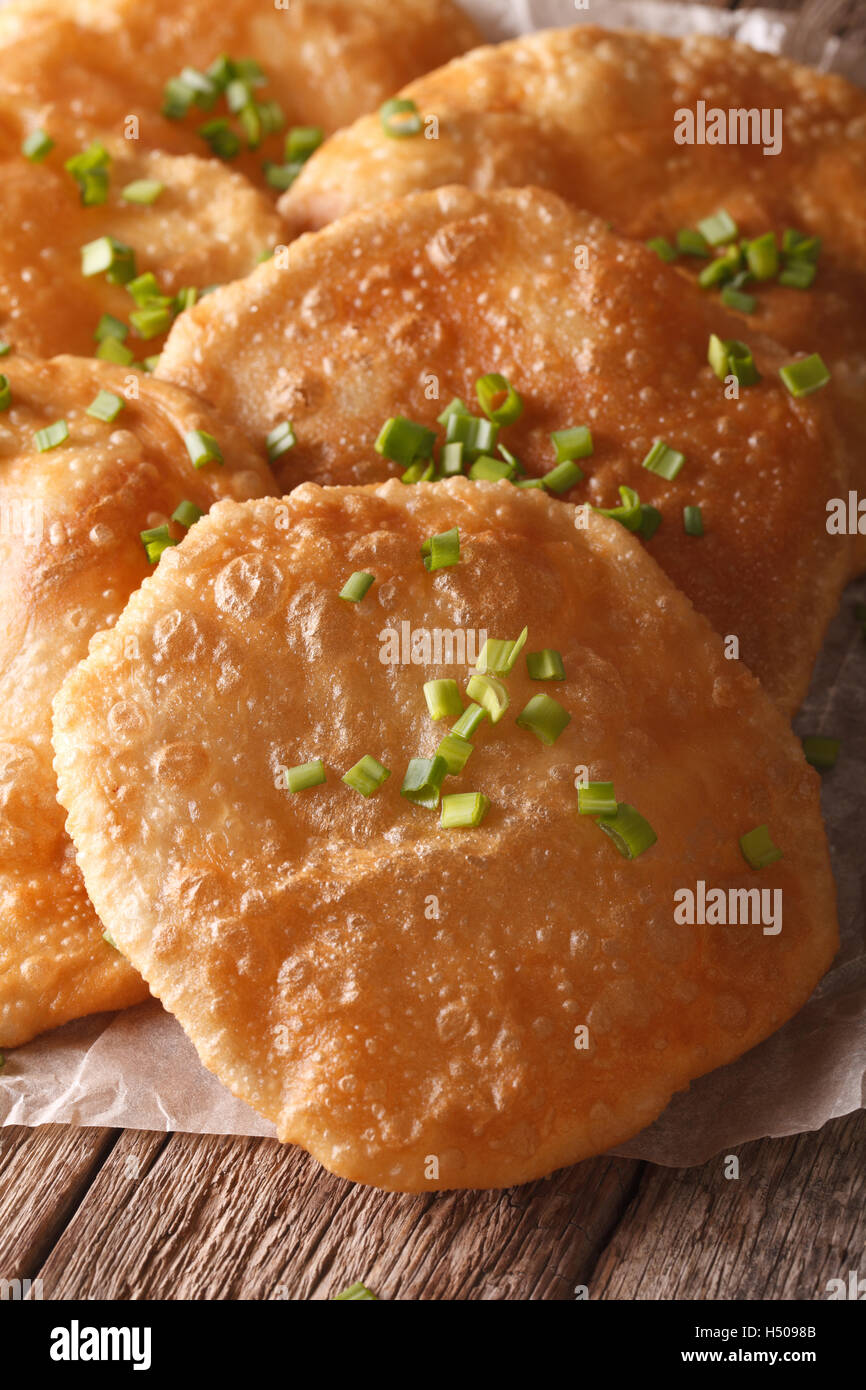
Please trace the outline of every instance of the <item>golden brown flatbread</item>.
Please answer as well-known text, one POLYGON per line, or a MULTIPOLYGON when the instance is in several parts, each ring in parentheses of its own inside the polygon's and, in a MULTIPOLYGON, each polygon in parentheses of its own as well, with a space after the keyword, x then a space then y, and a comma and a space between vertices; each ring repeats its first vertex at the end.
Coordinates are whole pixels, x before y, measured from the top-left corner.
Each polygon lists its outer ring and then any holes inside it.
POLYGON ((278 459, 279 479, 286 490, 306 479, 328 484, 376 482, 402 471, 374 450, 384 420, 402 414, 429 427, 454 395, 475 406, 475 382, 483 373, 502 372, 524 398, 524 415, 500 436, 531 475, 545 474, 555 462, 550 433, 572 426, 590 426, 595 453, 579 462, 587 477, 567 494, 569 501, 613 509, 624 485, 662 512, 662 525, 648 544, 654 558, 722 634, 739 638, 741 657, 789 713, 800 701, 848 570, 848 539, 826 533, 826 500, 845 491, 845 462, 822 394, 795 401, 777 375, 791 354, 752 332, 749 341, 764 380, 729 399, 707 362, 710 334, 736 339, 740 325, 707 296, 640 244, 618 238, 548 193, 508 190, 486 196, 449 188, 361 211, 291 245, 288 253, 204 301, 178 319, 160 362, 159 374, 198 393, 258 441, 286 417, 293 420, 299 443, 278 459), (686 455, 681 473, 671 482, 642 466, 656 438, 686 455), (705 534, 697 539, 684 530, 684 507, 701 507, 705 534))
MULTIPOLYGON (((761 331, 797 353, 821 353, 833 373, 832 391, 849 448, 851 485, 866 499, 866 93, 841 79, 723 39, 704 36, 673 38, 580 25, 478 50, 415 82, 401 93, 438 122, 436 138, 388 139, 374 115, 337 134, 315 155, 279 206, 294 233, 318 228, 351 210, 424 189, 460 182, 481 192, 505 186, 539 185, 612 222, 615 230, 631 237, 674 239, 677 232, 727 208, 743 237, 793 228, 824 240, 814 287, 806 292, 771 282, 748 288, 757 298, 756 312, 740 316, 739 338, 761 331), (749 133, 763 110, 767 124, 759 143, 698 143, 716 109, 724 113, 726 139, 730 129, 729 111, 749 113, 749 133), (693 112, 695 143, 675 143, 678 111, 693 112), (772 146, 777 135, 782 149, 765 155, 772 146)), ((866 536, 855 545, 857 568, 866 563, 866 536)), ((707 261, 684 256, 678 264, 698 272, 707 261)))
MULTIPOLYGON (((51 699, 66 674, 86 654, 91 636, 116 622, 130 593, 152 572, 139 533, 166 523, 181 502, 193 502, 203 512, 219 497, 256 498, 274 490, 273 479, 258 453, 233 429, 215 424, 202 403, 175 389, 106 364, 67 357, 45 362, 6 356, 0 363, 12 400, 0 413, 0 595, 4 616, 0 662, 0 1047, 17 1046, 42 1031, 88 1013, 127 1006, 147 995, 140 977, 102 936, 103 930, 88 900, 57 799, 50 741, 51 699), (195 429, 217 435, 225 463, 195 469, 183 437, 195 429), (40 453, 35 434, 63 420, 69 439, 40 453), (126 401, 113 423, 86 413, 101 391, 116 399, 101 402, 110 416, 120 400, 126 401)), ((171 534, 180 539, 185 528, 172 523, 171 534)))
POLYGON ((198 291, 244 276, 286 236, 266 196, 235 173, 210 160, 140 151, 120 140, 104 145, 110 157, 108 199, 103 205, 83 206, 77 184, 53 152, 45 163, 34 164, 17 155, 0 165, 3 195, 0 205, 0 336, 20 351, 40 356, 70 353, 92 357, 100 347, 97 332, 103 315, 111 315, 130 330, 122 346, 138 360, 157 355, 165 337, 165 330, 152 333, 150 323, 129 318, 147 304, 134 298, 124 284, 110 283, 109 273, 83 274, 82 248, 108 236, 135 253, 136 273, 153 272, 160 295, 170 298, 187 287, 198 291), (150 205, 127 201, 123 191, 141 180, 163 184, 163 190, 150 205))
POLYGON ((55 703, 56 770, 88 890, 103 921, 222 1081, 338 1175, 398 1191, 513 1185, 612 1146, 653 1120, 674 1092, 765 1038, 803 1003, 836 951, 833 884, 820 815, 818 779, 764 692, 622 526, 595 515, 579 530, 575 512, 542 493, 458 479, 444 484, 327 489, 305 484, 286 499, 218 507, 171 553, 65 683, 55 703), (442 784, 442 796, 482 794, 490 805, 477 827, 442 829, 439 814, 400 795, 409 759, 432 758, 451 723, 431 720, 421 685, 451 679, 461 693, 483 637, 514 640, 526 626, 529 639, 502 683, 511 701, 501 720, 474 733, 469 761, 442 784), (629 860, 590 815, 578 814, 577 778, 608 782, 658 838, 629 860), (542 696, 571 718, 553 744, 534 736, 525 707, 542 696), (369 799, 340 780, 365 755, 391 773, 369 799), (757 870, 747 865, 739 839, 762 825, 782 857, 757 870), (427 572, 423 545, 457 527, 459 561, 427 572), (527 655, 559 651, 564 680, 530 680, 527 655), (320 758, 326 781, 292 793, 287 772, 320 758), (374 581, 359 603, 340 597, 346 579, 362 571, 374 581), (736 892, 762 905, 747 926, 736 892))

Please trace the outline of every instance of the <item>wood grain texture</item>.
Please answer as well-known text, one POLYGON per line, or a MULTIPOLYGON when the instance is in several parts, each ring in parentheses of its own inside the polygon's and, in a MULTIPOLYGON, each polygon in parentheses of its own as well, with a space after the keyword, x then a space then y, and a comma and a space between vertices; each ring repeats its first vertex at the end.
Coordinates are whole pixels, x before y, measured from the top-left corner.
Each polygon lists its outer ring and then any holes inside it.
POLYGON ((735 1149, 739 1159, 739 1179, 725 1177, 725 1154, 698 1168, 673 1170, 647 1165, 637 1196, 601 1258, 592 1280, 591 1297, 608 1299, 826 1299, 826 1282, 857 1268, 866 1276, 866 1175, 863 1158, 866 1141, 866 1112, 861 1111, 827 1125, 822 1131, 780 1140, 765 1140, 735 1149))

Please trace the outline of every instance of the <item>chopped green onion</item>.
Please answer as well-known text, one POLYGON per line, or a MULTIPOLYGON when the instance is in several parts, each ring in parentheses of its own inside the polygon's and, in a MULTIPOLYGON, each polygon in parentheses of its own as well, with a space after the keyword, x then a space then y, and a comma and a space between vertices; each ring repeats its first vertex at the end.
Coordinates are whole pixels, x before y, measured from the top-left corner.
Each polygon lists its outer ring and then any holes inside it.
POLYGON ((733 376, 741 386, 747 387, 756 384, 762 379, 750 350, 746 344, 738 340, 723 340, 711 333, 708 349, 708 361, 717 377, 724 381, 729 376, 733 376))
POLYGON ((643 462, 642 467, 669 481, 674 481, 679 474, 685 462, 685 456, 669 446, 662 440, 656 440, 643 462))
POLYGON ((764 281, 772 279, 777 275, 779 267, 779 258, 778 247, 775 233, 769 232, 759 237, 747 242, 744 249, 749 269, 757 281, 764 281))
POLYGON ((468 475, 471 480, 495 482, 510 479, 513 471, 512 466, 505 461, 483 454, 472 463, 468 475))
POLYGON ((781 271, 778 277, 778 283, 784 286, 802 290, 810 288, 814 281, 816 274, 816 265, 806 260, 800 260, 794 259, 781 271))
POLYGON ((841 746, 840 740, 814 736, 807 736, 802 739, 804 754, 807 761, 817 770, 822 772, 831 770, 836 764, 841 746))
POLYGON ((286 136, 284 155, 287 162, 306 162, 320 146, 324 139, 324 130, 320 127, 299 127, 291 128, 286 136))
POLYGON ((670 263, 676 260, 678 254, 676 248, 665 238, 659 236, 646 241, 646 246, 657 254, 659 258, 666 263, 670 263))
POLYGON ((678 231, 676 235, 676 246, 680 253, 697 257, 707 258, 709 254, 708 244, 701 232, 692 229, 686 228, 678 231))
POLYGON ((252 94, 248 85, 240 79, 235 78, 230 81, 225 89, 225 96, 229 109, 235 114, 239 113, 252 102, 252 94))
POLYGON ((461 773, 473 750, 473 745, 468 739, 452 731, 444 737, 436 750, 436 756, 444 758, 448 767, 448 775, 455 776, 461 773))
POLYGON ((476 394, 484 414, 500 426, 509 425, 517 421, 523 413, 523 401, 520 395, 503 375, 496 373, 490 373, 478 379, 476 383, 476 394))
POLYGON ((164 525, 152 529, 141 531, 140 536, 145 549, 150 564, 156 564, 166 549, 176 546, 178 542, 171 537, 168 525, 164 525))
POLYGON ((459 476, 463 471, 463 443, 458 441, 443 445, 440 457, 440 470, 443 477, 459 476))
POLYGON ((162 115, 171 120, 179 120, 186 116, 193 102, 194 93, 190 87, 178 78, 174 77, 165 84, 161 111, 162 115))
POLYGON ((708 244, 715 247, 733 241, 738 235, 738 227, 728 212, 723 207, 713 215, 698 223, 698 230, 708 244))
POLYGON ((696 537, 700 537, 704 535, 704 530, 702 514, 700 506, 689 505, 683 509, 684 527, 685 533, 690 536, 696 537))
POLYGON ((446 718, 457 718, 463 713, 463 704, 456 681, 452 678, 433 680, 425 683, 423 689, 426 702, 432 719, 436 721, 446 718))
POLYGON ((42 162, 55 146, 55 142, 44 129, 39 128, 32 131, 24 140, 21 147, 22 154, 30 161, 36 163, 42 162))
POLYGON ((442 797, 440 824, 442 829, 474 828, 480 825, 490 807, 489 799, 483 793, 459 793, 442 797))
POLYGON ((729 285, 724 287, 721 292, 721 299, 725 306, 751 315, 756 309, 757 301, 755 297, 729 285))
POLYGON ((642 508, 637 492, 626 486, 619 486, 618 491, 623 504, 612 509, 592 508, 599 514, 617 521, 630 531, 635 532, 640 531, 644 520, 642 508))
POLYGON ((767 825, 762 825, 747 833, 740 838, 740 846, 744 857, 752 869, 762 869, 783 858, 782 851, 775 846, 770 835, 767 825))
POLYGON ((134 362, 134 353, 129 349, 117 338, 113 336, 106 336, 100 343, 96 353, 97 358, 120 365, 129 365, 134 362))
POLYGON ((194 467, 200 469, 211 463, 223 464, 223 457, 219 445, 212 435, 200 430, 194 430, 186 433, 184 437, 184 442, 194 467))
POLYGON ((0 342, 0 357, 8 356, 12 352, 12 348, 11 344, 4 342, 0 342))
POLYGON ((780 369, 780 376, 792 396, 799 398, 810 394, 825 386, 831 380, 830 373, 819 354, 817 353, 786 366, 780 369))
POLYGON ((486 710, 476 703, 472 703, 466 707, 460 718, 452 728, 452 734, 466 740, 470 739, 487 716, 486 710))
POLYGON ((172 515, 172 520, 187 529, 193 526, 203 515, 202 510, 195 504, 188 500, 184 500, 178 506, 172 515))
POLYGON ((516 488, 523 489, 546 490, 543 478, 524 478, 515 483, 516 488))
POLYGON ((431 458, 429 461, 419 460, 412 464, 401 476, 401 481, 408 485, 431 481, 435 474, 435 461, 431 458))
POLYGON ((641 504, 640 509, 641 518, 637 531, 645 540, 650 540, 656 533, 662 522, 662 514, 658 509, 649 504, 641 504))
POLYGON ((436 535, 424 542, 421 548, 421 555, 426 569, 431 572, 458 564, 460 560, 460 548, 459 531, 456 527, 447 532, 436 535))
POLYGON ((436 755, 431 759, 412 759, 409 764, 400 794, 417 805, 433 810, 439 803, 441 786, 448 773, 448 765, 444 757, 436 755))
POLYGON ((465 403, 461 398, 455 397, 437 418, 437 422, 442 426, 446 426, 452 415, 456 415, 469 418, 473 418, 465 403))
POLYGON ((528 653, 527 658, 527 666, 529 677, 534 680, 541 681, 564 681, 566 677, 561 655, 558 651, 551 649, 545 649, 536 653, 528 653))
POLYGON ((81 272, 84 277, 91 277, 104 272, 110 283, 126 284, 136 276, 134 250, 107 234, 81 247, 81 272))
POLYGON ((477 674, 491 673, 498 676, 510 674, 520 653, 525 645, 528 635, 528 629, 525 626, 517 640, 486 639, 477 661, 475 670, 477 674))
POLYGON ((343 776, 342 781, 365 798, 369 798, 376 794, 390 775, 390 770, 385 768, 380 762, 370 755, 366 755, 343 776))
POLYGON ((174 316, 172 304, 170 300, 165 303, 155 300, 151 304, 130 313, 130 322, 138 335, 144 340, 150 340, 167 331, 171 325, 174 316))
POLYGON ((520 459, 504 446, 504 445, 498 444, 498 450, 503 459, 510 465, 512 479, 516 476, 525 474, 525 469, 520 459))
POLYGON ((821 238, 807 235, 790 228, 783 233, 782 248, 783 255, 787 258, 807 260, 814 263, 818 260, 822 245, 821 238))
POLYGON ((485 711, 494 725, 501 721, 510 703, 507 690, 500 680, 495 677, 484 674, 473 674, 467 684, 467 694, 471 700, 479 704, 485 711))
POLYGON ((349 1300, 350 1301, 378 1301, 377 1296, 370 1291, 363 1283, 359 1281, 353 1284, 348 1288, 334 1297, 333 1301, 349 1300))
POLYGON ((379 454, 406 467, 418 460, 431 458, 436 438, 435 432, 404 417, 397 416, 387 420, 376 441, 374 447, 379 454))
POLYGON ((655 843, 658 837, 649 823, 629 803, 619 803, 615 813, 598 817, 596 822, 603 831, 612 841, 622 856, 627 859, 635 859, 655 843))
POLYGON ((594 815, 617 816, 617 804, 613 782, 593 782, 578 788, 578 809, 580 815, 594 815))
POLYGON ((111 158, 105 146, 99 141, 94 141, 83 150, 64 161, 64 169, 77 179, 90 172, 110 166, 111 158))
POLYGON ((114 338, 122 343, 128 335, 129 329, 127 325, 110 314, 103 314, 98 323, 94 335, 97 341, 101 342, 108 338, 114 338))
POLYGON ((221 117, 208 122, 198 128, 198 133, 205 141, 214 155, 222 160, 231 160, 237 155, 241 147, 241 142, 236 132, 232 130, 227 119, 221 117))
POLYGON ((153 272, 148 271, 134 278, 126 284, 126 289, 138 307, 143 307, 153 300, 160 298, 159 285, 153 272))
POLYGON ((498 444, 499 427, 495 422, 455 411, 448 416, 446 424, 446 443, 463 442, 465 458, 472 460, 482 455, 490 456, 498 444))
POLYGON ((146 356, 141 363, 141 367, 144 371, 149 373, 157 370, 160 360, 160 354, 146 356))
POLYGON ((698 281, 702 288, 710 288, 717 284, 733 280, 739 271, 742 261, 742 254, 739 247, 730 247, 721 255, 712 260, 700 273, 698 281))
POLYGON ((302 792, 326 783, 326 773, 321 759, 316 759, 306 764, 287 769, 286 776, 287 790, 291 793, 302 792))
POLYGON ((172 308, 175 314, 179 314, 192 307, 197 303, 198 297, 198 290, 194 287, 185 287, 180 289, 174 297, 172 308))
POLYGON ((563 495, 583 479, 585 475, 577 463, 570 461, 564 461, 548 472, 539 480, 546 490, 557 495, 563 495))
POLYGON ((121 196, 123 200, 129 203, 144 205, 153 204, 163 192, 165 185, 157 179, 139 179, 131 182, 121 190, 121 196))
POLYGON ((557 464, 591 456, 594 451, 594 443, 590 429, 585 426, 575 426, 551 433, 550 437, 555 449, 556 460, 557 464))
POLYGON ((571 720, 571 715, 556 700, 545 694, 533 696, 516 720, 517 725, 534 733, 545 744, 552 747, 571 720))
POLYGON ((67 423, 64 419, 60 419, 33 434, 33 441, 36 448, 39 452, 47 452, 57 447, 69 438, 69 432, 67 423))
POLYGON ((298 163, 290 164, 286 163, 278 164, 271 161, 264 161, 263 168, 266 181, 269 186, 279 191, 287 191, 296 180, 304 165, 298 163))
POLYGON ((367 572, 354 572, 346 582, 339 595, 340 598, 348 602, 357 603, 363 600, 370 588, 375 583, 375 576, 367 572))
POLYGON ((423 121, 416 103, 410 99, 393 98, 382 105, 379 113, 382 129, 389 138, 407 138, 417 136, 423 130, 423 121))
POLYGON ((193 102, 199 109, 207 111, 212 109, 220 92, 220 88, 210 75, 192 66, 185 66, 180 72, 180 80, 191 93, 193 102))
POLYGON ((0 373, 0 411, 5 411, 10 407, 12 400, 12 394, 10 384, 8 378, 4 375, 0 373))
POLYGON ((113 422, 124 408, 125 402, 123 398, 100 388, 95 398, 87 408, 86 413, 91 417, 107 423, 113 422))
POLYGON ((285 453, 296 445, 297 441, 291 421, 285 420, 274 427, 267 436, 266 445, 269 462, 274 462, 285 453))

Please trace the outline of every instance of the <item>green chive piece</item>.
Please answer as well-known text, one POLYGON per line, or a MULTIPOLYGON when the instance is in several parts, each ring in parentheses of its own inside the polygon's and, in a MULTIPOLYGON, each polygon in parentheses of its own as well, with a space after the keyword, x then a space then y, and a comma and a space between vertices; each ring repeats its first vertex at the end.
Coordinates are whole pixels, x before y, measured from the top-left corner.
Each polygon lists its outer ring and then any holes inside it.
POLYGON ((543 476, 540 480, 546 490, 557 495, 563 495, 583 479, 585 475, 577 463, 570 461, 564 461, 543 476))
POLYGON ((653 251, 663 262, 670 263, 677 259, 678 253, 675 247, 665 238, 659 236, 646 241, 646 246, 653 251))
POLYGON ((729 286, 724 286, 721 292, 721 301, 727 307, 749 314, 754 313, 757 303, 756 297, 729 286))
POLYGON ((592 782, 578 789, 578 809, 580 815, 595 815, 616 816, 617 810, 614 783, 610 782, 592 782))
POLYGON ((401 476, 401 481, 405 484, 410 485, 430 481, 435 477, 435 463, 432 459, 427 462, 420 460, 411 465, 401 476))
POLYGON ((669 481, 674 481, 679 474, 685 462, 685 456, 669 446, 662 440, 656 440, 647 456, 643 461, 642 467, 669 481))
POLYGON ((436 755, 431 759, 412 759, 408 766, 400 794, 415 804, 430 809, 435 809, 439 803, 442 783, 448 774, 448 766, 444 757, 436 755))
POLYGON ((515 487, 525 490, 546 490, 545 482, 543 478, 526 478, 520 480, 515 483, 515 487))
POLYGON ((826 385, 831 380, 831 375, 820 355, 816 353, 780 369, 780 376, 791 395, 797 398, 809 395, 826 385))
POLYGON ((57 447, 69 438, 69 431, 67 423, 64 419, 60 419, 50 425, 34 433, 33 439, 36 449, 40 452, 47 452, 57 447))
POLYGON ((377 1296, 368 1289, 363 1283, 359 1281, 353 1284, 348 1288, 334 1297, 333 1301, 340 1301, 344 1300, 355 1301, 378 1301, 377 1296))
POLYGON ((465 457, 471 461, 483 455, 491 456, 498 443, 499 427, 494 421, 465 414, 455 412, 448 416, 446 424, 446 443, 459 442, 463 443, 465 457))
POLYGON ((618 507, 609 509, 592 508, 599 514, 617 521, 630 531, 635 532, 640 531, 644 521, 643 512, 639 497, 636 491, 625 486, 619 486, 618 491, 623 503, 618 507))
POLYGON ((527 658, 527 669, 530 678, 537 681, 564 681, 566 677, 563 661, 560 653, 553 649, 545 649, 536 653, 528 653, 527 658))
POLYGON ((698 278, 698 282, 702 288, 711 288, 716 285, 731 281, 738 274, 742 261, 742 254, 739 247, 731 247, 713 260, 702 270, 698 278))
POLYGON ((126 284, 126 289, 133 299, 138 307, 143 307, 153 300, 160 298, 159 285, 153 272, 148 271, 134 278, 126 284))
POLYGON ((431 718, 436 721, 446 718, 457 718, 463 713, 463 704, 456 681, 452 678, 433 680, 425 683, 423 689, 425 698, 431 718))
POLYGON ((436 439, 435 432, 404 417, 398 416, 387 420, 376 441, 374 447, 379 454, 405 467, 409 466, 418 460, 431 458, 436 439))
POLYGON ((684 529, 686 534, 690 536, 699 537, 704 536, 704 530, 701 506, 690 505, 683 508, 684 529))
POLYGON ((143 205, 153 204, 163 193, 165 185, 157 179, 139 179, 131 182, 121 190, 121 198, 128 203, 143 205))
POLYGON ((640 509, 641 518, 637 530, 644 540, 650 540, 657 532, 662 522, 662 513, 656 508, 649 504, 641 504, 640 509))
POLYGON ((708 361, 717 377, 724 381, 729 376, 733 375, 740 385, 747 387, 758 383, 762 378, 755 364, 751 351, 746 344, 738 340, 723 340, 713 333, 709 339, 708 354, 708 361))
POLYGON ((746 243, 745 252, 748 268, 757 281, 765 281, 775 278, 779 269, 779 253, 775 232, 769 232, 746 243))
POLYGON ((483 454, 472 463, 468 475, 471 480, 495 482, 511 479, 513 468, 505 461, 483 454))
POLYGON ((762 825, 743 835, 740 839, 740 846, 744 857, 752 869, 759 869, 766 867, 783 858, 782 851, 773 843, 767 825, 762 825))
POLYGON ((375 576, 367 572, 354 572, 344 585, 339 595, 340 598, 348 602, 356 603, 361 602, 375 581, 375 576))
POLYGON ((391 774, 389 769, 385 768, 379 761, 370 755, 366 755, 341 778, 342 782, 366 798, 372 797, 380 790, 384 783, 391 774))
POLYGON ((819 772, 829 771, 836 765, 841 747, 841 742, 835 739, 813 736, 807 736, 802 739, 803 750, 807 761, 819 772))
POLYGON ((782 252, 786 259, 806 260, 815 263, 819 258, 822 245, 821 238, 806 235, 794 229, 785 229, 782 242, 782 252))
POLYGON ((516 720, 517 725, 534 733, 545 745, 553 746, 571 720, 571 715, 556 700, 545 694, 533 696, 516 720))
POLYGON ((511 467, 512 478, 525 475, 525 468, 521 460, 503 445, 499 443, 498 448, 498 452, 504 460, 511 467))
POLYGON ((636 859, 656 842, 658 837, 649 823, 629 803, 619 803, 615 813, 598 817, 596 822, 602 830, 612 841, 622 856, 627 859, 636 859))
POLYGON ((265 160, 262 165, 266 181, 269 186, 279 191, 287 191, 296 180, 303 167, 301 163, 285 164, 280 164, 265 160))
POLYGON ((86 410, 86 414, 94 418, 107 423, 113 422, 124 408, 125 404, 124 399, 111 392, 101 389, 86 410))
POLYGON ((479 378, 476 383, 476 395, 485 415, 500 426, 510 425, 518 420, 522 414, 524 407, 522 398, 505 377, 497 373, 490 373, 479 378))
POLYGON ((230 81, 225 89, 225 96, 229 109, 235 114, 239 113, 252 101, 252 94, 249 86, 240 79, 235 78, 230 81))
POLYGON ((184 500, 178 506, 172 515, 172 521, 177 523, 188 529, 204 516, 202 510, 195 504, 188 500, 184 500))
POLYGON ((111 158, 105 146, 100 141, 94 141, 86 148, 64 161, 64 169, 72 175, 80 184, 84 182, 87 175, 101 171, 106 175, 111 163, 111 158))
POLYGON ((676 244, 678 251, 683 254, 704 258, 709 257, 709 248, 706 240, 700 231, 687 228, 678 231, 676 235, 676 244))
POLYGON ((591 456, 594 451, 594 443, 590 429, 585 426, 575 426, 551 433, 550 437, 555 449, 556 463, 560 464, 591 456))
POLYGON ((141 362, 141 366, 144 371, 149 373, 157 371, 160 360, 160 354, 146 356, 141 362))
POLYGON ((382 105, 379 112, 381 126, 386 136, 400 139, 414 137, 421 133, 423 126, 422 118, 416 103, 410 99, 393 98, 382 105))
POLYGON ((487 714, 494 725, 501 721, 510 703, 508 692, 500 680, 495 677, 484 674, 473 674, 468 681, 466 689, 470 700, 480 705, 487 714))
POLYGON ((198 133, 207 144, 214 155, 223 160, 231 160, 239 153, 241 146, 240 138, 230 126, 227 118, 217 118, 206 123, 198 128, 198 133))
POLYGON ((471 703, 466 708, 460 718, 452 728, 452 734, 468 741, 472 737, 487 716, 486 710, 480 705, 476 703, 471 703))
POLYGON ((12 347, 11 344, 4 342, 0 342, 0 357, 4 357, 10 355, 12 351, 12 347))
POLYGON ((179 120, 186 116, 192 104, 194 93, 186 83, 176 77, 170 79, 165 85, 163 92, 163 100, 161 109, 162 115, 171 120, 179 120))
POLYGON ((5 411, 10 407, 12 400, 12 396, 11 387, 8 378, 4 375, 0 373, 0 411, 5 411))
POLYGON ((471 418, 471 413, 468 409, 465 403, 461 398, 455 397, 437 418, 437 422, 442 426, 446 426, 452 415, 456 415, 471 418))
POLYGON ((130 313, 130 323, 140 338, 146 341, 150 340, 166 332, 171 325, 174 315, 171 301, 165 304, 155 301, 153 303, 130 313))
POLYGON ((778 283, 784 286, 802 290, 810 288, 814 281, 817 271, 816 265, 806 260, 793 259, 780 273, 778 277, 778 283))
POLYGON ((101 342, 108 338, 114 338, 122 343, 128 335, 129 329, 122 321, 109 314, 103 314, 100 318, 94 336, 97 341, 101 342))
POLYGON ((192 66, 185 66, 180 72, 180 81, 192 92, 192 101, 199 109, 207 111, 212 109, 219 94, 220 89, 215 81, 206 73, 192 66))
POLYGON ((180 289, 174 297, 172 308, 175 314, 179 314, 192 307, 198 302, 198 289, 194 287, 185 287, 180 289))
POLYGON ((440 472, 444 478, 461 475, 463 471, 463 443, 458 441, 443 445, 440 457, 440 472))
POLYGON ((178 542, 171 537, 168 525, 161 526, 140 532, 140 537, 144 546, 150 564, 156 564, 166 549, 176 546, 178 542))
POLYGON ((302 792, 326 783, 326 773, 321 759, 316 759, 306 764, 296 766, 286 771, 287 790, 291 793, 302 792))
POLYGON ((709 245, 714 247, 728 243, 736 239, 739 233, 736 223, 723 207, 711 216, 698 223, 697 229, 709 245))
POLYGON ((480 825, 490 807, 490 801, 483 793, 469 793, 450 794, 442 798, 440 825, 442 829, 451 829, 474 828, 480 825))
POLYGON ((269 462, 273 462, 295 446, 297 441, 291 421, 285 420, 271 430, 266 439, 266 445, 269 462))
POLYGON ((443 738, 436 750, 436 756, 444 758, 447 763, 449 776, 455 776, 461 773, 473 750, 473 746, 469 739, 458 735, 453 730, 443 738))
POLYGON ((528 628, 524 627, 519 637, 515 640, 487 639, 479 655, 475 670, 477 674, 491 673, 498 676, 510 674, 520 653, 525 646, 528 636, 528 628))
POLYGON ((184 442, 193 465, 196 469, 200 469, 211 463, 223 464, 224 460, 219 445, 211 434, 199 430, 195 430, 185 433, 184 442))
POLYGON ((460 549, 459 530, 455 527, 449 531, 432 537, 423 543, 421 550, 421 555, 426 569, 431 572, 458 564, 460 560, 460 549))
POLYGON ((24 140, 21 147, 22 154, 30 161, 36 163, 42 162, 55 146, 55 142, 44 129, 39 128, 32 131, 24 140))
POLYGON ((126 284, 135 277, 135 254, 133 250, 111 236, 103 236, 81 247, 81 274, 88 278, 104 272, 111 283, 126 284))
POLYGON ((117 338, 113 336, 106 336, 100 343, 95 356, 104 361, 108 361, 120 365, 129 365, 134 362, 134 353, 129 349, 117 338))
POLYGON ((299 127, 291 128, 286 136, 284 156, 287 162, 306 162, 321 145, 324 139, 324 130, 320 127, 299 127))

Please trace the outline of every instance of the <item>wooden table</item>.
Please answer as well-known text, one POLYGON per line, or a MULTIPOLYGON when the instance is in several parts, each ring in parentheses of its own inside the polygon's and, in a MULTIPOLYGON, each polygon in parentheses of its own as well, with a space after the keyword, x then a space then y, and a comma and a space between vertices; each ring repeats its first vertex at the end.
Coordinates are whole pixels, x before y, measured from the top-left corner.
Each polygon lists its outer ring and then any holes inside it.
MULTIPOLYGON (((41 1279, 45 1299, 327 1299, 359 1278, 386 1299, 570 1300, 583 1284, 592 1299, 826 1299, 828 1281, 857 1268, 866 1277, 866 1111, 830 1123, 820 1132, 738 1148, 740 1177, 726 1177, 725 1154, 692 1169, 666 1169, 625 1159, 595 1158, 529 1186, 498 1193, 454 1193, 408 1197, 373 1192, 332 1177, 301 1152, 267 1141, 58 1127, 0 1129, 0 1278, 41 1279)), ((862 0, 818 0, 810 6, 840 34, 866 30, 862 0)))

